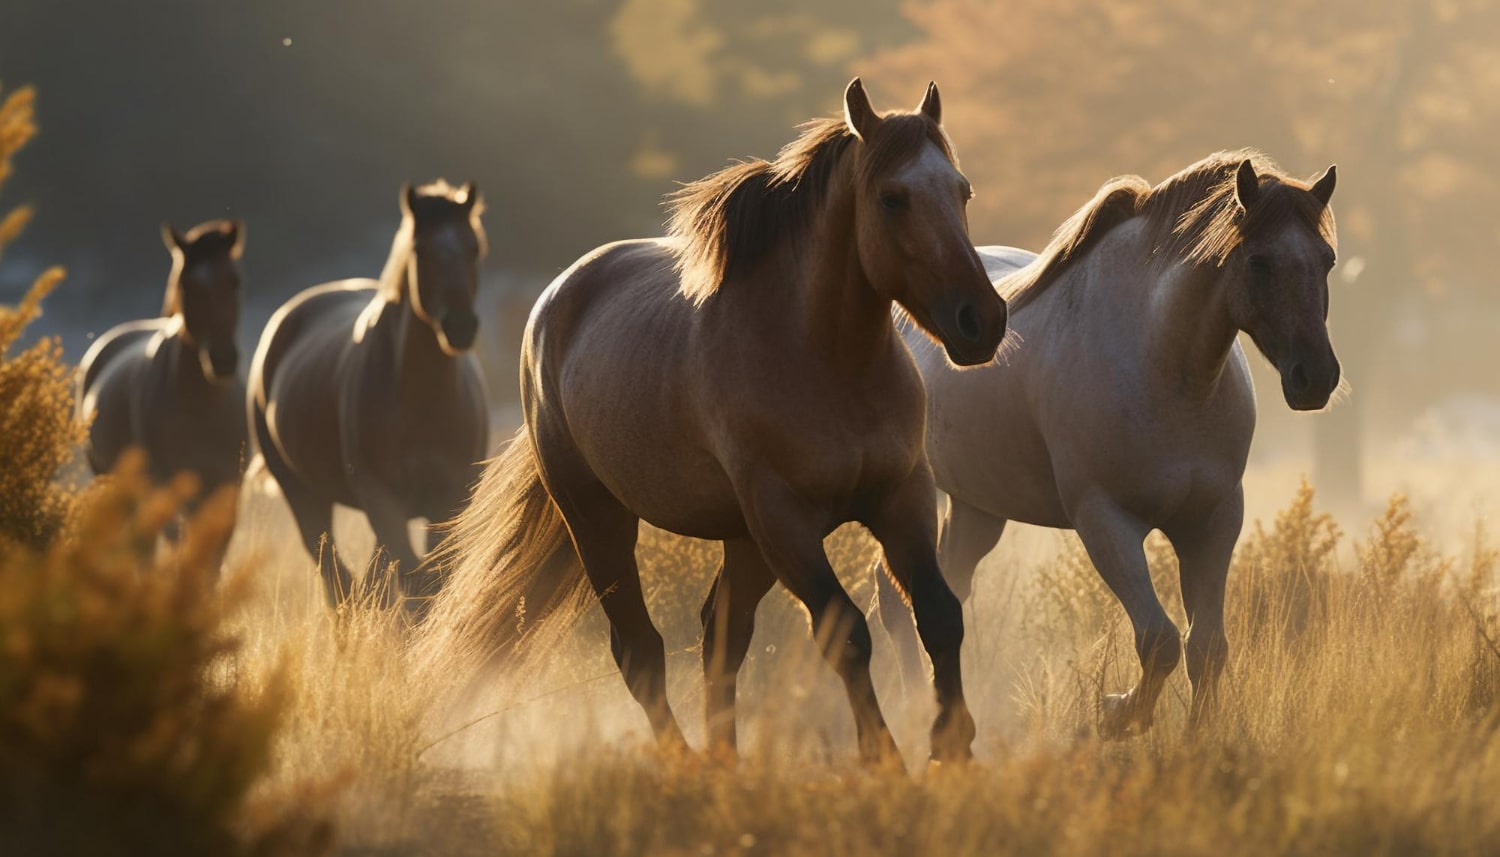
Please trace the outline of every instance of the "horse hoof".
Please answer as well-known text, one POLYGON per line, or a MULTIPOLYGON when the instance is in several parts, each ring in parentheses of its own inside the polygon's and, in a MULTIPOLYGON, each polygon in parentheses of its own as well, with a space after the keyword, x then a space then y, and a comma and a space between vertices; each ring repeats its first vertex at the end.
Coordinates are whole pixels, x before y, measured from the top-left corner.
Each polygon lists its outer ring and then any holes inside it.
POLYGON ((861 749, 861 764, 870 771, 880 773, 906 775, 907 771, 903 757, 893 741, 886 740, 873 747, 861 749))
POLYGON ((1131 695, 1127 693, 1105 695, 1101 701, 1098 731, 1101 738, 1112 741, 1125 739, 1144 732, 1150 726, 1149 721, 1141 723, 1134 714, 1131 695))

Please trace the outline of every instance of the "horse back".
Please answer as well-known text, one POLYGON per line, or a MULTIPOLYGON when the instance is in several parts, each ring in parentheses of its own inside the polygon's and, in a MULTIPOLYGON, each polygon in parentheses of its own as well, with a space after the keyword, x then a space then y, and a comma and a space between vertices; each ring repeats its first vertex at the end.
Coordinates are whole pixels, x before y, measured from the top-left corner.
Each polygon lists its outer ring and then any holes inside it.
POLYGON ((80 362, 77 375, 78 379, 77 401, 80 405, 105 371, 115 365, 122 355, 133 351, 144 359, 146 343, 166 326, 167 319, 155 318, 122 323, 109 329, 92 344, 80 362))

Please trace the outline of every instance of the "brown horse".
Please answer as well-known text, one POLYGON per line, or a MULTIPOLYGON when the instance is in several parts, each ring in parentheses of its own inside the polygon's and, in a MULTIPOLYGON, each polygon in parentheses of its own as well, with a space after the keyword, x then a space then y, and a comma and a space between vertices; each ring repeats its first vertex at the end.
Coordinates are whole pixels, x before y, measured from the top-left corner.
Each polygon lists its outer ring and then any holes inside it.
POLYGON ((111 471, 121 453, 131 445, 145 450, 151 478, 163 482, 184 471, 197 476, 203 493, 240 481, 247 435, 244 405, 244 385, 237 375, 238 355, 235 338, 240 306, 238 261, 242 254, 245 230, 239 221, 216 220, 197 225, 184 236, 165 223, 161 233, 173 260, 161 317, 118 325, 101 336, 86 353, 79 367, 77 400, 80 418, 90 423, 86 455, 94 474, 111 471))
MULTIPOLYGON (((1244 331, 1280 372, 1284 401, 1296 411, 1323 408, 1341 381, 1340 365, 1328 336, 1328 277, 1337 237, 1329 204, 1337 178, 1333 167, 1311 184, 1292 178, 1256 152, 1216 153, 1153 187, 1134 175, 1111 180, 1063 226, 1041 255, 1004 247, 981 248, 981 256, 1011 304, 1013 328, 1024 340, 1002 364, 957 374, 914 333, 907 337, 928 389, 928 454, 938 485, 948 496, 940 549, 944 572, 958 593, 967 598, 977 563, 995 547, 1008 521, 1076 530, 1099 573, 1124 606, 1133 625, 1142 678, 1132 690, 1103 699, 1100 733, 1113 738, 1149 728, 1157 696, 1185 650, 1195 719, 1208 711, 1228 652, 1223 617, 1226 575, 1243 520, 1242 480, 1255 423, 1255 396, 1238 333, 1244 331), (1153 528, 1163 531, 1176 549, 1189 631, 1185 645, 1153 590, 1142 541, 1153 528)), ((910 617, 882 582, 881 616, 904 656, 904 673, 919 665, 910 617)))
POLYGON ((479 325, 474 307, 485 238, 480 219, 483 208, 473 182, 455 190, 442 181, 416 190, 407 185, 400 194, 402 221, 380 280, 343 280, 306 289, 279 308, 264 330, 250 371, 249 396, 252 430, 267 469, 278 483, 297 522, 305 549, 316 559, 330 604, 340 603, 351 591, 353 577, 333 549, 324 550, 335 502, 363 510, 378 541, 377 557, 387 552, 398 564, 400 587, 420 612, 438 579, 422 570, 407 529, 410 519, 445 522, 464 505, 486 451, 489 419, 478 363, 470 352, 479 325))
POLYGON ((610 621, 613 652, 627 684, 663 744, 680 745, 683 737, 666 698, 664 643, 646 611, 634 549, 641 519, 672 532, 724 542, 724 566, 702 610, 708 721, 713 745, 733 750, 736 675, 749 646, 757 603, 778 580, 806 606, 825 655, 845 684, 865 761, 900 760, 870 681, 871 636, 862 614, 839 584, 823 551, 822 539, 842 522, 862 521, 882 544, 900 585, 909 593, 924 643, 933 658, 940 709, 931 744, 936 759, 967 758, 974 733, 960 678, 961 608, 937 569, 933 481, 922 450, 924 398, 920 377, 891 320, 893 301, 939 338, 955 364, 989 362, 1004 335, 1006 313, 968 239, 965 205, 971 194, 940 124, 939 92, 931 86, 917 112, 878 115, 857 79, 845 91, 845 117, 814 121, 772 161, 743 162, 685 187, 672 199, 671 238, 607 244, 579 260, 552 283, 533 308, 522 352, 521 393, 527 426, 489 467, 454 532, 452 576, 437 601, 423 652, 430 663, 490 656, 523 640, 535 644, 533 619, 574 614, 591 588, 610 621))

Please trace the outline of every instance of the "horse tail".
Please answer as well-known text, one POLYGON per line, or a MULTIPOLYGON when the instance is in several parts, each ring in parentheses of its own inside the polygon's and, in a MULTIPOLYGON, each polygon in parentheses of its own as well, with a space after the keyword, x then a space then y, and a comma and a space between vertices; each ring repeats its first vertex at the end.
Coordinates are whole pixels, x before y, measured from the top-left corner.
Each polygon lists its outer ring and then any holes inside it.
POLYGON ((419 669, 479 670, 520 659, 523 663, 548 650, 582 617, 593 596, 561 513, 542 481, 533 443, 523 427, 500 455, 488 461, 467 508, 451 523, 449 533, 438 551, 436 566, 446 578, 414 643, 419 669))

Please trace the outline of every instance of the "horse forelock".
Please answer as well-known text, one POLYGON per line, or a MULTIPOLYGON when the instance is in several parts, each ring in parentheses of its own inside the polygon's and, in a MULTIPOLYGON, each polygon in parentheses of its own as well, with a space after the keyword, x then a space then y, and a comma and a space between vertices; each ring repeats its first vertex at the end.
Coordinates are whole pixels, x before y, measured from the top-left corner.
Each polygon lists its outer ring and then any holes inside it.
POLYGON ((1158 253, 1166 259, 1218 267, 1249 237, 1269 233, 1289 223, 1299 223, 1336 250, 1336 230, 1331 209, 1313 197, 1306 183, 1288 175, 1265 155, 1252 149, 1217 153, 1162 183, 1151 195, 1162 201, 1149 212, 1158 253), (1259 192, 1248 210, 1240 205, 1235 190, 1237 168, 1248 159, 1259 178, 1259 192))
POLYGON ((1120 176, 1105 183, 1094 197, 1059 227, 1050 243, 1031 264, 1002 279, 1000 287, 1012 310, 1026 304, 1059 278, 1065 267, 1115 227, 1136 217, 1144 217, 1153 264, 1185 263, 1218 266, 1248 237, 1278 228, 1292 219, 1303 224, 1336 249, 1336 232, 1331 211, 1311 195, 1307 184, 1286 174, 1264 154, 1251 150, 1217 152, 1175 174, 1154 187, 1138 176, 1120 176), (1261 192, 1248 211, 1241 207, 1236 196, 1236 170, 1248 159, 1256 171, 1261 192))
MULTIPOLYGON (((676 259, 683 295, 699 303, 716 293, 725 281, 744 272, 787 239, 806 232, 826 196, 837 166, 856 139, 841 116, 805 122, 798 138, 784 146, 773 161, 754 159, 737 163, 686 185, 667 197, 669 235, 680 240, 676 259)), ((895 113, 884 116, 875 133, 865 143, 853 180, 865 187, 917 155, 928 142, 935 143, 950 161, 957 164, 951 144, 938 123, 918 113, 895 113)))
POLYGON ((218 255, 228 256, 233 252, 238 239, 237 231, 238 225, 232 220, 219 219, 203 222, 193 227, 183 237, 184 253, 173 252, 173 265, 169 274, 161 316, 170 318, 182 313, 181 279, 188 257, 199 258, 218 255))
POLYGON ((398 303, 404 299, 407 283, 407 265, 414 250, 414 240, 419 224, 426 228, 438 229, 451 228, 462 224, 472 231, 478 243, 478 259, 486 258, 488 251, 488 241, 481 217, 485 209, 482 195, 471 203, 466 197, 462 198, 462 189, 453 187, 445 180, 440 179, 414 189, 414 197, 410 201, 410 209, 404 215, 393 240, 392 248, 379 280, 381 294, 387 302, 398 303))

